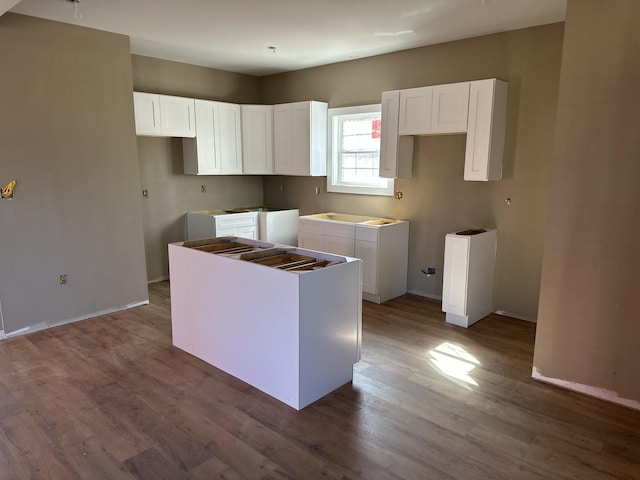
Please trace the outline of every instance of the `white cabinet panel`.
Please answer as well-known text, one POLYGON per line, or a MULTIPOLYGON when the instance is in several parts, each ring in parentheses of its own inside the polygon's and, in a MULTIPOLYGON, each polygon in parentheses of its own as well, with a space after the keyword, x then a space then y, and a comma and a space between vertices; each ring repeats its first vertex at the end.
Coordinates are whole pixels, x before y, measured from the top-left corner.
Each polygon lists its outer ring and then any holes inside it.
POLYGON ((324 251, 331 253, 353 257, 355 250, 355 241, 353 237, 349 238, 332 236, 330 235, 325 235, 325 246, 324 251))
POLYGON ((160 113, 162 135, 174 137, 195 137, 195 132, 194 99, 188 98, 161 95, 159 96, 160 104, 160 113))
POLYGON ((243 173, 255 175, 267 175, 274 174, 273 133, 273 106, 267 105, 241 105, 242 125, 243 173))
POLYGON ((134 92, 134 110, 136 130, 136 135, 147 136, 186 137, 195 137, 194 99, 163 95, 138 92, 134 92))
POLYGON ((468 129, 465 157, 464 179, 471 181, 489 181, 501 179, 506 125, 506 111, 508 87, 507 83, 495 79, 472 81, 470 87, 468 129))
POLYGON ((139 92, 134 92, 134 107, 136 134, 140 135, 161 136, 160 111, 160 104, 159 95, 139 92))
POLYGON ((446 314, 446 322, 466 328, 489 314, 493 311, 493 287, 497 240, 497 230, 488 230, 481 233, 469 234, 462 232, 445 235, 445 248, 442 309, 446 314))
POLYGON ((275 173, 279 175, 314 176, 326 176, 327 113, 328 107, 327 103, 313 101, 274 105, 274 155, 275 173))
POLYGON ((420 88, 405 89, 400 91, 400 99, 399 122, 398 131, 399 135, 418 135, 431 133, 433 87, 418 87, 420 88))
POLYGON ((374 294, 374 295, 378 293, 378 274, 377 270, 378 266, 378 246, 377 242, 366 241, 360 240, 356 240, 355 245, 355 257, 362 260, 362 289, 364 293, 374 294))
POLYGON ((240 105, 202 100, 195 100, 196 116, 196 137, 192 139, 183 139, 183 148, 184 174, 209 175, 242 174, 241 124, 240 105))
POLYGON ((467 124, 469 97, 469 82, 463 82, 451 84, 433 86, 433 96, 431 129, 431 133, 463 133, 467 131, 467 124))
POLYGON ((387 178, 411 178, 412 170, 413 144, 413 137, 409 136, 400 136, 398 132, 399 122, 400 96, 400 91, 391 91, 382 93, 381 124, 380 163, 380 177, 387 178))

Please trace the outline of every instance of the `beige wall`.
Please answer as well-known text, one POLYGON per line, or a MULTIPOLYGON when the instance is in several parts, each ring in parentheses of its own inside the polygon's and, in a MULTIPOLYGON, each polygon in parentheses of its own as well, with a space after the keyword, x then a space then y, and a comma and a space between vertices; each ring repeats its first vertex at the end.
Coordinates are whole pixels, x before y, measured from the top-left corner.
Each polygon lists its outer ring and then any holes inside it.
POLYGON ((136 144, 131 91, 132 77, 128 37, 8 13, 0 17, 0 181, 3 187, 11 179, 17 180, 14 200, 0 200, 0 292, 1 314, 7 333, 44 327, 147 300, 136 144), (68 274, 68 285, 59 286, 60 274, 68 274))
POLYGON ((262 78, 262 100, 271 103, 315 99, 329 102, 330 107, 379 103, 382 91, 428 85, 495 77, 509 82, 508 115, 503 181, 484 183, 463 181, 465 135, 416 138, 414 150, 413 178, 396 181, 396 189, 404 192, 404 199, 327 193, 325 178, 265 177, 265 203, 277 206, 296 206, 303 214, 325 211, 333 211, 402 218, 411 220, 409 267, 409 290, 420 294, 435 297, 441 297, 445 233, 469 227, 497 228, 500 232, 495 286, 495 308, 516 316, 533 320, 537 313, 553 134, 563 35, 563 24, 555 24, 433 46, 262 78), (439 274, 428 279, 419 271, 426 266, 436 266, 439 274), (323 186, 323 194, 315 195, 315 186, 323 186), (512 197, 512 205, 507 207, 504 200, 512 197))
MULTIPOLYGON (((263 204, 263 190, 261 177, 245 176, 187 176, 183 174, 182 140, 177 138, 138 137, 138 160, 142 188, 148 190, 150 197, 142 199, 147 270, 147 276, 150 281, 167 278, 168 274, 167 243, 184 240, 184 212, 194 210, 229 208, 263 204), (201 193, 201 185, 206 185, 206 193, 201 193)), ((132 57, 134 90, 239 103, 257 103, 259 94, 259 79, 256 77, 134 55, 132 57)))
POLYGON ((546 236, 539 319, 534 360, 534 366, 543 377, 571 382, 572 387, 593 393, 603 389, 613 393, 606 396, 640 401, 640 349, 638 345, 640 330, 637 296, 640 291, 640 208, 640 137, 637 131, 640 124, 640 64, 637 59, 640 48, 640 3, 635 0, 608 2, 592 0, 570 0, 568 7, 553 158, 554 171, 546 236))

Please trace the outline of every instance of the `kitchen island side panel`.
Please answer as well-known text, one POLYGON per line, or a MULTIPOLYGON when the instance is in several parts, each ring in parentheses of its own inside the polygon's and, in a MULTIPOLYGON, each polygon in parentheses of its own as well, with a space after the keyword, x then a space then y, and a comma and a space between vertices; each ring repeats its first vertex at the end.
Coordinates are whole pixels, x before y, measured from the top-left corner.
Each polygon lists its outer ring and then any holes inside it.
POLYGON ((293 407, 298 409, 299 375, 298 343, 299 287, 298 277, 279 270, 175 245, 169 245, 172 323, 174 345, 213 365, 293 407))
POLYGON ((361 289, 361 260, 356 260, 300 275, 300 409, 339 387, 351 381, 353 377, 353 364, 359 360, 362 294, 361 289))

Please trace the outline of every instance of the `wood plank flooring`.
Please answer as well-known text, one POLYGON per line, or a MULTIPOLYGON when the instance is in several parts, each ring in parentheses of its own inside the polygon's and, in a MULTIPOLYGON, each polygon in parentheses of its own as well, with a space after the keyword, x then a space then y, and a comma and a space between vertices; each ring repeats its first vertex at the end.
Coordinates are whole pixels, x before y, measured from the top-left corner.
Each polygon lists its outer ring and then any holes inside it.
POLYGON ((535 331, 534 324, 492 315, 467 329, 447 325, 437 302, 408 295, 379 306, 365 301, 362 361, 355 366, 354 381, 299 412, 172 346, 168 282, 150 285, 151 305, 6 340, 0 343, 0 479, 313 479, 640 479, 640 412, 530 380, 535 331))

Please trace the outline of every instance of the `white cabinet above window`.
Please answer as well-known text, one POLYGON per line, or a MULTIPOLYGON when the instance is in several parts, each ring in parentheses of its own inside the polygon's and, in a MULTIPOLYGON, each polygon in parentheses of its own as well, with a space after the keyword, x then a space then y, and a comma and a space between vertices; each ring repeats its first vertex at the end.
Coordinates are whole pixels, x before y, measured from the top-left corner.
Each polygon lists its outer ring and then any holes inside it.
POLYGON ((195 125, 194 100, 190 98, 179 97, 146 93, 134 92, 134 106, 136 134, 142 136, 189 137, 195 137, 195 125))
POLYGON ((463 82, 451 84, 433 86, 433 97, 431 113, 431 134, 452 133, 463 133, 467 131, 467 120, 469 101, 469 82, 463 82))

